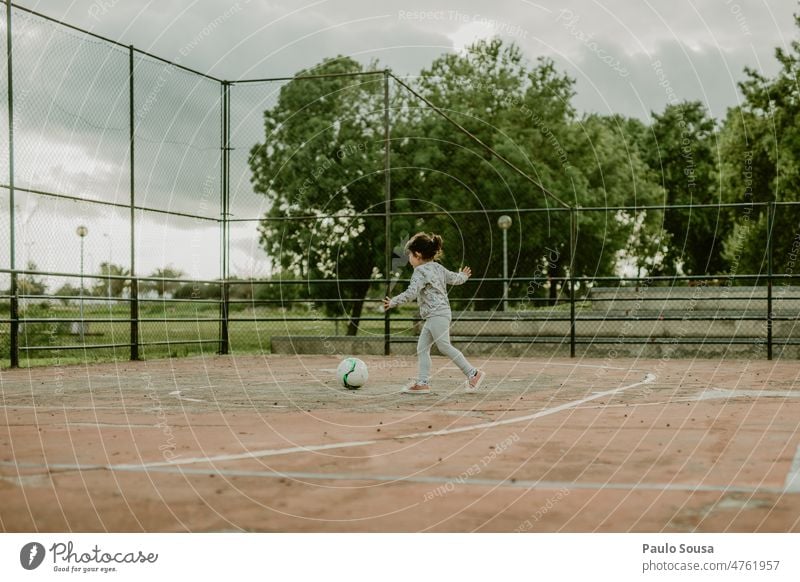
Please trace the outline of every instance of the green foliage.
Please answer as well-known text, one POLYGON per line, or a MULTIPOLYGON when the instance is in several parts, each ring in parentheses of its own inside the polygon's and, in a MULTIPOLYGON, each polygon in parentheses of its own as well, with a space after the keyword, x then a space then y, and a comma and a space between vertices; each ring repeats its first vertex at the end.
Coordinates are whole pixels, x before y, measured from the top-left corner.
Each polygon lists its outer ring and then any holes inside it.
POLYGON ((220 285, 211 283, 185 283, 179 285, 173 294, 173 298, 178 299, 220 299, 221 295, 220 285))
MULTIPOLYGON (((101 297, 122 297, 124 292, 130 288, 130 280, 124 279, 95 279, 91 289, 91 294, 101 297)), ((99 274, 105 276, 125 277, 130 275, 130 271, 121 266, 105 262, 101 262, 99 274)))
MULTIPOLYGON (((276 258, 283 269, 310 278, 369 279, 381 263, 384 233, 383 221, 357 216, 365 212, 381 212, 384 188, 383 161, 383 77, 379 75, 352 77, 332 77, 310 80, 297 79, 282 87, 276 107, 264 113, 265 142, 252 147, 250 160, 254 190, 265 195, 271 206, 266 218, 291 218, 321 214, 334 216, 313 220, 264 220, 259 227, 261 242, 268 254, 276 258)), ((304 71, 299 74, 348 73, 363 72, 362 65, 349 58, 327 59, 312 71, 304 71)), ((348 332, 355 335, 363 303, 333 302, 322 306, 330 316, 348 311, 352 319, 348 332)), ((369 287, 368 282, 340 286, 337 291, 342 299, 363 299, 369 287)), ((318 295, 331 296, 331 286, 312 286, 318 295)))
POLYGON ((68 305, 70 301, 69 297, 78 297, 80 294, 80 288, 76 287, 69 283, 65 283, 55 291, 55 295, 64 297, 60 300, 63 305, 68 305))
MULTIPOLYGON (((800 96, 797 79, 800 68, 800 42, 793 40, 788 51, 778 47, 775 54, 781 69, 774 78, 768 78, 751 69, 745 69, 747 79, 739 84, 744 99, 741 105, 730 109, 724 123, 721 140, 722 164, 721 173, 727 201, 747 204, 763 202, 795 202, 800 200, 800 96)), ((765 246, 767 235, 767 207, 753 205, 737 209, 734 218, 738 226, 726 241, 726 255, 738 258, 737 267, 739 272, 757 273, 766 271, 765 246)), ((797 248, 800 243, 800 213, 797 207, 777 206, 773 231, 774 271, 792 273, 796 271, 797 248)), ((800 27, 800 17, 795 16, 796 24, 800 27)))
MULTIPOLYGON (((56 345, 61 341, 57 337, 69 334, 69 322, 22 322, 19 327, 19 341, 22 346, 41 346, 56 345)), ((19 313, 20 319, 32 319, 52 317, 58 318, 60 314, 53 315, 51 306, 46 302, 21 306, 19 313)))
MULTIPOLYGON (((477 42, 466 54, 444 55, 419 77, 419 91, 478 138, 572 206, 593 206, 654 203, 660 192, 636 147, 628 146, 626 135, 618 120, 591 115, 578 119, 572 106, 573 80, 559 73, 552 62, 542 58, 531 68, 522 60, 518 49, 495 40, 477 42)), ((541 273, 552 278, 567 276, 570 259, 570 213, 530 181, 501 162, 427 107, 407 114, 392 134, 404 136, 395 150, 395 157, 410 161, 392 173, 394 189, 406 195, 402 210, 428 211, 441 208, 455 210, 512 209, 514 224, 509 232, 510 272, 525 275, 541 273), (539 208, 541 213, 513 214, 514 208, 539 208)), ((502 233, 496 225, 497 214, 449 215, 415 220, 402 225, 407 232, 423 229, 442 233, 449 247, 448 254, 471 266, 477 274, 488 277, 502 276, 502 233)), ((581 213, 577 225, 577 251, 573 267, 576 274, 612 275, 620 253, 630 248, 636 218, 615 212, 581 213)), ((503 288, 500 283, 484 284, 479 294, 499 296, 503 288)), ((473 288, 454 289, 453 296, 476 294, 473 288)), ((555 298, 556 285, 550 285, 550 296, 555 298)))
MULTIPOLYGON (((710 117, 702 104, 695 101, 667 105, 663 113, 653 115, 653 121, 644 144, 645 159, 653 170, 657 172, 665 194, 663 203, 667 205, 688 205, 713 204, 722 202, 719 186, 716 155, 717 139, 714 119, 710 117)), ((663 231, 653 233, 661 243, 664 258, 651 269, 654 274, 680 273, 693 274, 712 274, 724 272, 728 266, 721 252, 723 239, 731 229, 728 210, 689 208, 667 210, 661 215, 663 231)))
MULTIPOLYGON (((445 264, 453 269, 469 263, 478 277, 502 276, 502 233, 496 225, 497 214, 470 215, 426 214, 432 211, 537 208, 541 213, 516 214, 508 239, 512 275, 538 273, 554 278, 567 276, 570 262, 570 214, 544 192, 537 182, 572 205, 591 206, 655 203, 661 192, 641 158, 642 127, 634 140, 626 134, 633 121, 591 115, 578 120, 572 104, 574 81, 558 71, 553 62, 542 58, 532 66, 524 61, 518 48, 495 40, 477 42, 464 53, 443 55, 422 72, 413 88, 489 147, 534 178, 526 179, 405 90, 396 90, 392 97, 392 201, 394 242, 401 242, 418 230, 438 232, 446 239, 445 264)), ((271 208, 260 228, 262 246, 287 271, 309 278, 368 279, 384 272, 383 219, 348 215, 382 210, 382 77, 296 79, 282 88, 277 106, 265 112, 265 141, 250 151, 254 188, 266 196, 271 208), (289 221, 276 219, 332 213, 333 218, 289 221)), ((647 223, 644 213, 599 212, 582 214, 577 224, 578 251, 574 259, 575 274, 612 275, 622 254, 631 254, 647 223)), ((361 72, 361 66, 348 58, 325 60, 313 73, 361 72)), ((453 298, 501 294, 501 283, 486 283, 478 290, 469 286, 453 290, 453 298)), ((364 300, 369 284, 345 284, 335 290, 342 299, 364 300)), ((310 296, 332 297, 331 286, 311 284, 310 296)), ((323 303, 327 314, 348 312, 350 303, 323 303)), ((352 305, 350 333, 354 332, 363 305, 357 301, 352 305)), ((550 295, 555 297, 557 285, 550 285, 550 295)))
POLYGON ((279 307, 288 310, 290 310, 299 305, 292 302, 302 298, 306 285, 302 283, 286 283, 286 281, 302 281, 299 278, 291 273, 278 273, 273 275, 270 279, 256 286, 255 293, 255 299, 258 301, 271 301, 266 307, 271 308, 279 307), (276 281, 283 281, 283 284, 276 281))
MULTIPOLYGON (((776 52, 783 71, 773 80, 751 71, 741 87, 746 102, 730 111, 720 128, 700 102, 671 103, 648 124, 618 115, 578 115, 573 106, 574 82, 546 58, 527 63, 518 48, 494 38, 436 59, 412 82, 412 88, 499 155, 494 155, 409 92, 395 85, 391 97, 392 245, 396 250, 415 231, 439 232, 445 240, 444 264, 452 270, 469 263, 478 278, 502 277, 503 237, 496 221, 501 209, 513 216, 508 236, 510 275, 532 275, 535 285, 511 285, 512 296, 558 296, 557 280, 570 275, 607 276, 622 274, 721 274, 733 270, 757 273, 764 261, 765 215, 758 208, 652 210, 643 206, 688 205, 797 199, 800 176, 800 99, 795 76, 800 67, 800 43, 776 52), (581 212, 566 211, 547 191, 581 212), (576 245, 575 256, 569 256, 573 225, 576 245), (510 169, 501 156, 533 179, 510 169), (514 212, 521 207, 538 212, 514 212)), ((370 279, 384 276, 384 220, 363 215, 383 211, 383 77, 297 78, 282 87, 277 105, 264 113, 265 140, 250 151, 254 188, 267 198, 270 209, 260 226, 261 243, 284 271, 305 279, 370 279)), ((356 331, 365 296, 377 296, 375 285, 346 283, 337 285, 308 284, 309 297, 354 299, 319 304, 330 315, 345 313, 351 316, 350 334, 356 331)), ((797 218, 789 211, 776 213, 775 251, 786 259, 796 249, 797 218)), ((471 297, 501 296, 501 282, 456 287, 451 293, 456 307, 466 307, 471 297)), ((341 56, 300 74, 364 72, 361 64, 341 56)), ((291 288, 273 286, 254 293, 266 299, 291 288)), ((404 262, 395 256, 391 276, 405 278, 404 262)))
MULTIPOLYGON (((17 278, 17 287, 19 295, 45 295, 47 287, 43 280, 39 277, 34 275, 19 275, 17 278)), ((37 266, 34 262, 30 261, 26 265, 26 270, 33 271, 37 271, 37 266)))
MULTIPOLYGON (((502 233, 496 225, 497 214, 482 215, 480 211, 489 208, 512 209, 518 207, 544 204, 541 191, 533 192, 531 182, 517 186, 503 164, 427 106, 404 92, 405 108, 395 117, 393 131, 393 210, 414 214, 394 220, 394 239, 398 241, 419 230, 437 232, 443 236, 445 244, 444 264, 453 270, 468 263, 478 277, 497 277, 502 275, 502 233), (427 215, 415 214, 442 210, 477 211, 474 215, 447 214, 427 215)), ((524 147, 506 135, 510 126, 525 127, 515 116, 524 97, 528 73, 516 47, 503 47, 499 41, 478 42, 465 54, 450 54, 440 57, 421 73, 415 89, 484 143, 507 157, 514 153, 524 156, 524 147)), ((509 234, 509 252, 512 269, 523 270, 536 261, 534 253, 522 252, 522 247, 542 246, 543 234, 536 227, 524 230, 519 215, 513 217, 517 226, 509 234)), ((472 285, 452 289, 452 297, 500 295, 502 286, 498 283, 484 283, 478 290, 472 285)), ((554 86, 565 84, 564 79, 546 78, 541 83, 554 86)), ((527 159, 523 159, 524 166, 531 166, 527 159)), ((566 90, 561 86, 554 90, 566 90)))
MULTIPOLYGON (((139 292, 146 292, 151 290, 156 292, 159 298, 169 295, 173 295, 181 285, 181 282, 171 281, 140 281, 139 288, 139 292)), ((162 279, 179 279, 184 277, 185 273, 179 269, 169 266, 168 267, 155 269, 150 275, 150 277, 162 279)))
POLYGON ((663 191, 654 180, 653 173, 644 160, 635 139, 626 134, 633 123, 620 123, 620 119, 589 115, 577 125, 571 151, 576 170, 572 179, 574 196, 572 203, 579 207, 592 207, 601 209, 578 213, 577 251, 575 259, 575 273, 584 276, 610 276, 616 274, 620 258, 638 257, 639 249, 646 235, 650 222, 645 211, 623 210, 606 210, 605 207, 630 206, 643 206, 657 204, 663 191))

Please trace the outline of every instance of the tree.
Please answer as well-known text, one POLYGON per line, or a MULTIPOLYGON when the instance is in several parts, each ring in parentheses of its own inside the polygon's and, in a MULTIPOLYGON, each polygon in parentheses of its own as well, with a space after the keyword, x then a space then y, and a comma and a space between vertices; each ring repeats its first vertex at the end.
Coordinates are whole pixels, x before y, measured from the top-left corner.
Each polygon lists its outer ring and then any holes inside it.
MULTIPOLYGON (((768 206, 750 203, 797 202, 800 185, 800 128, 797 121, 800 117, 800 90, 797 77, 800 70, 800 42, 794 39, 788 51, 778 47, 774 53, 781 69, 774 78, 768 78, 749 68, 745 68, 746 80, 738 84, 745 99, 741 105, 729 110, 722 128, 722 180, 727 201, 747 204, 736 210, 734 228, 725 243, 725 252, 731 262, 731 272, 760 273, 767 270, 768 206)), ((775 213, 772 236, 773 244, 773 268, 775 272, 795 273, 796 265, 798 242, 797 226, 800 222, 799 207, 778 206, 775 213)), ((800 28, 800 16, 795 15, 795 23, 800 28)))
MULTIPOLYGON (((17 287, 19 295, 44 295, 46 291, 47 287, 46 283, 39 277, 30 274, 26 275, 19 275, 17 279, 17 287)), ((37 271, 37 265, 32 261, 27 262, 26 270, 31 271, 37 271)))
MULTIPOLYGON (((621 199, 624 205, 639 207, 662 204, 665 199, 664 190, 659 184, 659 172, 650 168, 647 162, 650 145, 650 128, 637 119, 617 114, 601 118, 609 129, 616 134, 617 140, 610 152, 611 166, 617 173, 617 177, 629 182, 627 186, 618 184, 617 188, 627 193, 621 199)), ((627 239, 624 247, 615 251, 617 255, 616 270, 621 274, 635 274, 639 276, 660 273, 663 269, 663 262, 668 249, 663 228, 663 212, 646 209, 619 211, 611 225, 617 229, 617 236, 627 239)))
MULTIPOLYGON (((688 205, 713 204, 722 202, 718 181, 718 172, 715 152, 717 139, 714 120, 699 101, 668 104, 662 114, 654 113, 644 149, 647 162, 651 169, 659 175, 666 205, 688 205)), ((729 212, 721 209, 708 208, 704 209, 686 208, 664 211, 662 231, 656 235, 664 251, 660 264, 653 264, 654 275, 664 272, 694 274, 713 274, 722 272, 728 267, 722 252, 722 242, 731 228, 729 212)))
POLYGON ((80 289, 76 287, 69 283, 64 283, 55 293, 56 296, 60 296, 60 301, 65 305, 69 304, 70 300, 69 297, 76 297, 80 295, 80 289))
POLYGON ((619 273, 621 260, 636 260, 637 266, 641 264, 642 240, 647 239, 654 217, 635 207, 656 204, 663 193, 645 161, 635 139, 627 135, 632 123, 615 116, 586 115, 576 126, 576 136, 572 139, 571 159, 577 168, 572 178, 574 196, 573 202, 576 206, 594 208, 577 214, 578 225, 575 264, 576 275, 585 276, 609 276, 619 273), (620 206, 629 208, 625 210, 612 209, 620 206))
POLYGON ((173 298, 178 299, 185 299, 189 300, 198 299, 221 299, 221 285, 217 283, 184 283, 178 285, 173 294, 173 298))
MULTIPOLYGON (((111 279, 96 279, 92 287, 92 294, 96 296, 121 297, 126 289, 130 289, 130 280, 117 278, 111 279)), ((101 262, 99 273, 102 276, 125 277, 130 275, 130 271, 121 266, 106 262, 101 262)))
MULTIPOLYGON (((637 148, 629 144, 619 121, 598 116, 578 117, 573 107, 574 81, 557 70, 553 62, 542 58, 532 66, 524 61, 518 48, 496 39, 477 42, 463 53, 442 55, 423 71, 411 88, 433 103, 475 137, 534 179, 520 175, 410 92, 396 85, 391 97, 392 149, 392 248, 398 248, 416 230, 435 231, 445 238, 444 264, 453 270, 468 263, 479 278, 496 278, 502 276, 502 233, 496 225, 499 209, 528 208, 542 212, 514 213, 509 245, 510 275, 531 275, 545 271, 552 279, 566 276, 570 263, 570 212, 543 191, 543 187, 571 205, 592 206, 654 203, 660 192, 637 148)), ((260 226, 261 242, 285 272, 311 278, 366 279, 384 275, 384 218, 368 218, 359 213, 381 211, 384 189, 382 134, 383 81, 339 77, 316 80, 295 79, 282 88, 277 105, 265 113, 265 141, 250 151, 254 188, 269 199, 270 210, 260 226), (296 217, 324 215, 329 217, 300 221, 296 217)), ((578 225, 578 255, 574 258, 575 274, 612 275, 622 252, 631 251, 634 234, 642 230, 643 217, 631 212, 582 213, 578 225)), ((311 296, 329 298, 336 294, 346 301, 324 303, 325 312, 350 314, 348 333, 355 333, 369 284, 308 285, 311 296)), ((455 306, 465 306, 474 295, 500 297, 502 282, 485 282, 477 289, 474 284, 452 289, 455 306)), ((347 58, 325 61, 312 72, 360 72, 362 67, 347 58)), ((403 261, 393 261, 393 276, 399 274, 403 261)), ((513 289, 517 295, 527 293, 527 284, 513 289)), ((551 300, 556 298, 557 285, 550 285, 551 300)))
POLYGON ((296 305, 294 301, 301 299, 304 294, 304 285, 300 283, 295 284, 286 282, 298 280, 296 276, 290 273, 283 273, 279 272, 273 274, 267 281, 258 284, 255 289, 256 304, 259 301, 269 301, 266 306, 270 308, 279 308, 290 310, 296 305))
MULTIPOLYGON (((144 291, 152 290, 156 292, 159 298, 163 298, 165 294, 173 296, 182 283, 175 281, 143 281, 140 285, 140 289, 144 291)), ((150 275, 150 277, 161 279, 180 279, 184 277, 185 273, 179 269, 170 266, 166 266, 168 267, 155 269, 150 275)))
MULTIPOLYGON (((462 54, 442 56, 420 75, 419 91, 481 140, 571 206, 599 206, 655 202, 659 192, 636 147, 629 146, 617 120, 594 115, 578 118, 572 104, 574 80, 558 72, 552 61, 540 58, 532 68, 524 62, 518 49, 496 40, 478 42, 462 54)), ((393 189, 415 194, 411 209, 428 210, 437 208, 478 211, 473 216, 454 215, 416 220, 406 228, 411 232, 422 226, 445 233, 445 240, 455 244, 454 255, 472 264, 475 273, 489 278, 502 275, 502 234, 496 225, 497 214, 479 214, 484 209, 534 208, 543 212, 515 214, 509 236, 509 261, 512 274, 546 274, 551 280, 567 275, 570 262, 570 213, 528 179, 509 169, 506 165, 426 107, 420 106, 403 136, 411 136, 401 143, 401 156, 409 161, 401 187, 393 189)), ((616 270, 620 252, 629 246, 635 220, 617 212, 581 212, 578 216, 578 250, 574 261, 575 275, 610 275, 616 270)), ((502 284, 484 284, 480 295, 500 296, 502 284)), ((473 289, 454 289, 453 297, 479 293, 473 289)), ((549 285, 550 300, 556 300, 557 285, 549 285)), ((516 293, 530 288, 524 284, 516 293)), ((399 173, 392 172, 393 184, 399 173)))
MULTIPOLYGON (((506 165, 419 100, 410 99, 393 128, 393 176, 393 209, 421 213, 394 220, 396 239, 419 230, 439 231, 445 239, 445 264, 454 269, 468 262, 477 276, 494 278, 502 276, 502 232, 497 226, 498 213, 484 212, 488 209, 511 209, 514 223, 509 233, 509 274, 529 273, 544 266, 554 244, 548 224, 560 214, 569 221, 567 212, 515 215, 513 209, 523 207, 545 208, 557 205, 532 183, 509 169, 506 165), (475 214, 447 214, 451 210, 471 211, 475 214), (422 215, 433 211, 445 211, 437 215, 422 215)), ((556 192, 562 193, 565 169, 561 163, 570 122, 574 114, 571 107, 572 81, 558 74, 551 62, 541 61, 530 71, 516 46, 496 40, 476 42, 463 53, 442 55, 420 74, 415 89, 480 140, 556 192)), ((472 285, 453 289, 452 298, 479 296, 501 296, 502 282, 483 283, 477 289, 472 285)))
MULTIPOLYGON (((259 227, 261 245, 285 270, 310 279, 331 279, 331 283, 309 285, 313 296, 325 298, 338 297, 341 301, 323 303, 320 307, 329 315, 345 313, 349 316, 348 335, 356 335, 370 282, 340 284, 335 280, 370 279, 383 262, 384 223, 382 219, 359 216, 366 212, 381 212, 384 195, 383 156, 383 77, 379 75, 314 79, 299 79, 306 74, 365 72, 360 64, 346 56, 326 60, 311 71, 303 71, 281 88, 277 105, 264 113, 265 142, 252 147, 250 161, 254 190, 267 198, 270 208, 259 227), (310 215, 329 215, 325 218, 302 220, 297 218, 310 215)), ((367 70, 376 71, 378 65, 374 64, 367 70)))

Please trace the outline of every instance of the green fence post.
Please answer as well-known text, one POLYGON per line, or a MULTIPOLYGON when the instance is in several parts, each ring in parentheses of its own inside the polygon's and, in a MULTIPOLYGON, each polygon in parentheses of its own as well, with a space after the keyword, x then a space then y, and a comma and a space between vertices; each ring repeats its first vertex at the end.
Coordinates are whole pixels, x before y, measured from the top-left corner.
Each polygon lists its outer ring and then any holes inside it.
POLYGON ((138 300, 139 282, 136 277, 135 228, 135 147, 134 82, 134 47, 130 44, 129 49, 129 127, 130 173, 130 267, 131 283, 130 292, 131 296, 130 307, 130 360, 135 361, 140 359, 139 350, 139 304, 138 300))
POLYGON ((570 357, 574 358, 576 354, 576 322, 575 299, 575 283, 574 276, 577 236, 577 210, 573 207, 570 211, 570 251, 569 274, 569 289, 570 311, 570 357))
POLYGON ((228 354, 230 350, 229 341, 229 286, 228 282, 229 272, 229 248, 230 244, 229 227, 229 218, 230 134, 230 84, 227 80, 222 82, 222 106, 221 167, 222 177, 220 207, 221 217, 221 275, 220 298, 220 332, 219 353, 223 355, 228 354))
POLYGON ((12 10, 11 1, 6 2, 7 50, 8 136, 9 188, 9 206, 10 218, 9 243, 11 276, 10 285, 10 365, 13 369, 19 366, 19 313, 17 277, 15 262, 15 198, 14 145, 13 70, 12 47, 12 10))
POLYGON ((10 296, 11 294, 10 303, 10 367, 15 368, 19 367, 19 320, 18 297, 17 273, 12 271, 11 275, 10 296))
MULTIPOLYGON (((384 70, 384 140, 385 206, 385 275, 386 279, 385 296, 389 296, 392 264, 391 223, 391 182, 390 175, 391 165, 390 154, 391 150, 390 145, 389 86, 389 70, 384 70)), ((389 310, 384 310, 384 353, 388 356, 391 352, 391 328, 389 310)))
POLYGON ((775 201, 770 201, 768 208, 768 226, 767 249, 767 351, 767 359, 772 361, 773 357, 773 233, 775 210, 775 201))

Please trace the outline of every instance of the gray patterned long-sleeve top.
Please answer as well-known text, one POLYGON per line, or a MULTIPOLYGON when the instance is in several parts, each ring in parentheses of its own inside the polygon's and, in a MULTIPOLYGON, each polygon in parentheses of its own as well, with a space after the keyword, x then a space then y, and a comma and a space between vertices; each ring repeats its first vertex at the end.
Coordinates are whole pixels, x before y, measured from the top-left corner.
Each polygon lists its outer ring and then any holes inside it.
POLYGON ((415 268, 408 288, 390 300, 390 308, 418 299, 420 315, 424 320, 434 316, 452 316, 447 293, 447 285, 461 285, 467 281, 468 277, 463 271, 457 273, 450 271, 434 260, 420 265, 415 268))

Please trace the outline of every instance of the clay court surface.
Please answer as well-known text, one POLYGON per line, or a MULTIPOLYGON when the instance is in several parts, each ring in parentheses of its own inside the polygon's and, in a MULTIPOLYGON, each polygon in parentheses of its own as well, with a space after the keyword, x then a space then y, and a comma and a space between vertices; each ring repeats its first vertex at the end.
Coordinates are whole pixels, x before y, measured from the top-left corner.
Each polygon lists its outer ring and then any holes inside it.
POLYGON ((459 371, 435 357, 434 394, 411 396, 398 392, 415 371, 415 358, 365 357, 371 376, 367 387, 354 392, 337 386, 332 373, 340 358, 321 356, 210 357, 99 365, 2 370, 0 426, 0 529, 10 532, 89 531, 535 531, 800 532, 800 363, 793 361, 679 361, 493 358, 476 362, 490 374, 479 393, 464 393, 459 371))

